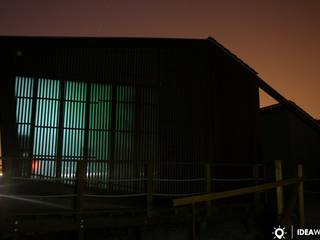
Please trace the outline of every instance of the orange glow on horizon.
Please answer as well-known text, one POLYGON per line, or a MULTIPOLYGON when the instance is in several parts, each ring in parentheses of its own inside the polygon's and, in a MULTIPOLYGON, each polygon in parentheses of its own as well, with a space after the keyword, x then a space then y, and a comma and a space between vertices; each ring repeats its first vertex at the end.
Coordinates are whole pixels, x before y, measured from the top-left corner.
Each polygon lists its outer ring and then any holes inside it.
MULTIPOLYGON (((202 38, 213 37, 257 71, 262 78, 281 94, 301 107, 314 117, 320 118, 320 97, 318 93, 320 86, 320 71, 319 62, 320 48, 319 44, 320 40, 320 1, 308 1, 248 0, 239 1, 229 0, 204 0, 200 2, 195 0, 184 1, 178 0, 149 1, 145 0, 137 1, 126 0, 120 1, 48 1, 34 0, 30 1, 10 0, 3 0, 0 11, 0 35, 52 36, 129 37, 161 37, 202 38)), ((261 100, 262 106, 272 103, 262 95, 261 100)))

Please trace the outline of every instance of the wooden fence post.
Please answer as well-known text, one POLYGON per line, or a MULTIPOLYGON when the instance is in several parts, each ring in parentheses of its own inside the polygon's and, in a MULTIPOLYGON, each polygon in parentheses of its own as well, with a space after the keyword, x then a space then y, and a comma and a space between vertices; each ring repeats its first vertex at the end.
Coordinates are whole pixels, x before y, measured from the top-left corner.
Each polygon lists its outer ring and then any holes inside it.
MULTIPOLYGON (((262 170, 263 168, 263 179, 266 180, 267 178, 267 174, 268 176, 267 171, 267 169, 266 165, 263 165, 262 170)), ((269 201, 267 193, 265 191, 264 196, 264 203, 267 204, 268 204, 269 201)))
POLYGON ((196 228, 196 210, 195 203, 193 203, 192 206, 192 235, 193 235, 192 239, 195 240, 197 239, 196 228))
MULTIPOLYGON (((2 180, 2 184, 5 186, 2 190, 1 188, 1 193, 4 195, 10 195, 10 188, 12 177, 11 167, 10 166, 5 168, 3 173, 2 180)), ((0 197, 0 225, 5 224, 6 220, 7 222, 8 206, 8 199, 0 197)), ((10 158, 1 156, 1 158, 4 162, 5 160, 5 164, 8 163, 7 165, 10 165, 12 160, 10 158)))
POLYGON ((148 170, 147 179, 147 216, 150 218, 152 215, 152 211, 153 193, 153 177, 154 171, 153 162, 151 161, 150 160, 147 166, 148 170))
MULTIPOLYGON (((254 184, 257 185, 259 184, 259 166, 258 164, 254 164, 253 167, 253 172, 254 184)), ((256 207, 258 206, 260 199, 260 193, 256 192, 254 194, 254 202, 256 207)))
MULTIPOLYGON (((276 188, 277 198, 277 210, 278 220, 280 221, 283 215, 284 207, 284 201, 283 190, 283 186, 279 186, 276 188)), ((275 175, 276 181, 279 181, 283 180, 282 171, 282 164, 281 160, 276 160, 275 163, 275 175)))
MULTIPOLYGON (((211 166, 208 162, 205 166, 205 170, 206 184, 206 192, 209 193, 211 192, 211 166)), ((211 201, 209 201, 206 203, 207 209, 207 216, 211 216, 211 201)))
POLYGON ((77 169, 75 189, 76 196, 74 208, 78 211, 81 211, 82 207, 83 207, 84 199, 84 160, 79 160, 77 164, 77 169))
POLYGON ((77 165, 76 183, 75 187, 76 193, 75 203, 74 207, 76 211, 76 223, 79 224, 77 234, 77 239, 79 240, 83 240, 84 238, 83 225, 84 227, 83 220, 82 218, 81 220, 81 213, 84 203, 84 181, 86 172, 85 167, 85 160, 79 160, 77 163, 78 167, 77 165))
POLYGON ((298 185, 298 198, 299 216, 299 222, 300 228, 304 228, 305 224, 304 203, 304 196, 303 179, 303 168, 302 164, 299 164, 298 167, 298 176, 300 179, 301 180, 298 185))

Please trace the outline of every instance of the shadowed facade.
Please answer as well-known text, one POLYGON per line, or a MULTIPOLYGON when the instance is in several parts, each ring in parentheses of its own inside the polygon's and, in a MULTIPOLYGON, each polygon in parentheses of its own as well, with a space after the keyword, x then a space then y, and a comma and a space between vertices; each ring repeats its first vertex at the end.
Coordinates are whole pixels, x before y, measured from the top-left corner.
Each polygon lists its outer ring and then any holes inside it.
MULTIPOLYGON (((226 53, 224 49, 212 39, 202 40, 169 39, 57 38, 36 38, 2 37, 1 41, 7 66, 2 76, 3 106, 7 114, 2 119, 3 152, 5 157, 4 168, 10 175, 18 177, 49 179, 59 178, 65 183, 72 183, 78 174, 82 174, 88 188, 100 188, 112 193, 143 193, 146 189, 145 181, 151 174, 153 179, 203 179, 205 163, 256 163, 256 119, 259 107, 258 98, 258 86, 255 80, 255 72, 242 62, 226 53), (82 160, 84 164, 84 171, 79 171, 79 164, 82 160)), ((161 194, 189 193, 205 191, 199 182, 156 182, 153 187, 155 192, 161 194)), ((216 176, 221 176, 221 172, 215 172, 216 176)))

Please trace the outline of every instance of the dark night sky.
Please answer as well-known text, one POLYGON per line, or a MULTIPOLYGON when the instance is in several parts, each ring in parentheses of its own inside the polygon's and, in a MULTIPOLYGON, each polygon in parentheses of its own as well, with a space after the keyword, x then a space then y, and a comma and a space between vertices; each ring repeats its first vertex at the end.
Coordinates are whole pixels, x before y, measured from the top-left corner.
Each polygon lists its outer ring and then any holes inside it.
MULTIPOLYGON (((286 97, 295 102, 316 118, 320 118, 320 96, 318 92, 320 85, 320 0, 314 0, 184 0, 164 0, 160 1, 148 0, 89 0, 85 1, 51 0, 0 0, 0 35, 91 36, 126 36, 204 38, 212 36, 256 70, 259 75, 286 97)), ((261 96, 262 105, 267 105, 271 103, 269 98, 261 96)))

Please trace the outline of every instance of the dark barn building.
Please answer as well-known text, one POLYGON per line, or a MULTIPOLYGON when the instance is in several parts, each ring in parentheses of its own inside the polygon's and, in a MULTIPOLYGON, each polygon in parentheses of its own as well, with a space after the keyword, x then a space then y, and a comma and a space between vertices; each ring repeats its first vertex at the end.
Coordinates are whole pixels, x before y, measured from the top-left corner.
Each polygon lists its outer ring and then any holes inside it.
MULTIPOLYGON (((320 153, 320 125, 315 121, 303 121, 283 106, 279 104, 275 104, 261 109, 261 128, 263 161, 266 163, 274 161, 274 159, 282 159, 284 166, 284 173, 287 177, 296 174, 296 170, 295 166, 299 163, 303 163, 306 177, 312 179, 319 178, 320 165, 319 165, 318 160, 320 153)), ((306 182, 306 189, 316 191, 319 185, 311 182, 306 182)))
MULTIPOLYGON (((88 186, 104 189, 109 192, 145 192, 144 183, 131 181, 121 184, 114 184, 108 180, 146 178, 147 174, 146 165, 151 165, 153 178, 202 178, 204 163, 256 163, 256 120, 259 108, 258 97, 258 85, 254 78, 255 72, 213 40, 141 39, 37 38, 1 38, 2 57, 5 61, 1 79, 4 114, 1 119, 3 154, 11 159, 4 162, 4 171, 8 171, 12 176, 43 179, 62 178, 66 183, 75 178, 81 161, 85 162, 85 169, 83 173, 87 179, 88 186), (235 120, 241 127, 234 124, 235 120)), ((193 183, 189 186, 173 188, 160 183, 155 185, 155 191, 159 193, 190 193, 194 191, 201 191, 201 187, 193 183)))
MULTIPOLYGON (((253 178, 253 165, 262 164, 259 123, 259 87, 276 99, 298 116, 304 118, 300 111, 257 76, 256 72, 212 38, 201 40, 189 39, 98 38, 0 37, 2 66, 0 78, 1 90, 1 138, 3 161, 3 174, 10 188, 3 188, 4 194, 47 198, 47 202, 13 198, 6 203, 6 221, 15 223, 18 215, 35 214, 52 217, 52 207, 65 210, 58 216, 66 216, 69 210, 72 217, 88 210, 96 210, 95 214, 110 211, 129 209, 142 210, 144 215, 134 212, 124 218, 124 222, 114 220, 110 212, 103 218, 99 215, 90 226, 99 226, 125 224, 146 224, 158 209, 171 209, 173 198, 255 185, 264 172, 261 167, 253 178)), ((40 231, 38 227, 28 224, 28 230, 40 231)), ((61 229, 70 226, 59 220, 61 229)), ((42 227, 49 232, 51 227, 42 227)), ((245 200, 252 201, 252 195, 245 200)), ((80 223, 83 229, 83 218, 80 223)), ((241 214, 244 219, 247 214, 241 214)))
POLYGON ((57 199, 53 204, 59 203, 66 207, 79 209, 120 208, 153 208, 169 206, 173 197, 203 193, 242 185, 206 180, 206 173, 211 170, 211 177, 220 178, 252 177, 251 165, 259 162, 257 155, 257 118, 259 111, 258 83, 255 71, 211 38, 203 40, 123 38, 56 38, 34 37, 0 37, 2 65, 1 72, 1 137, 4 175, 20 183, 10 192, 17 194, 55 194, 77 196, 74 205, 72 201, 57 199), (245 167, 225 167, 234 164, 245 167))

